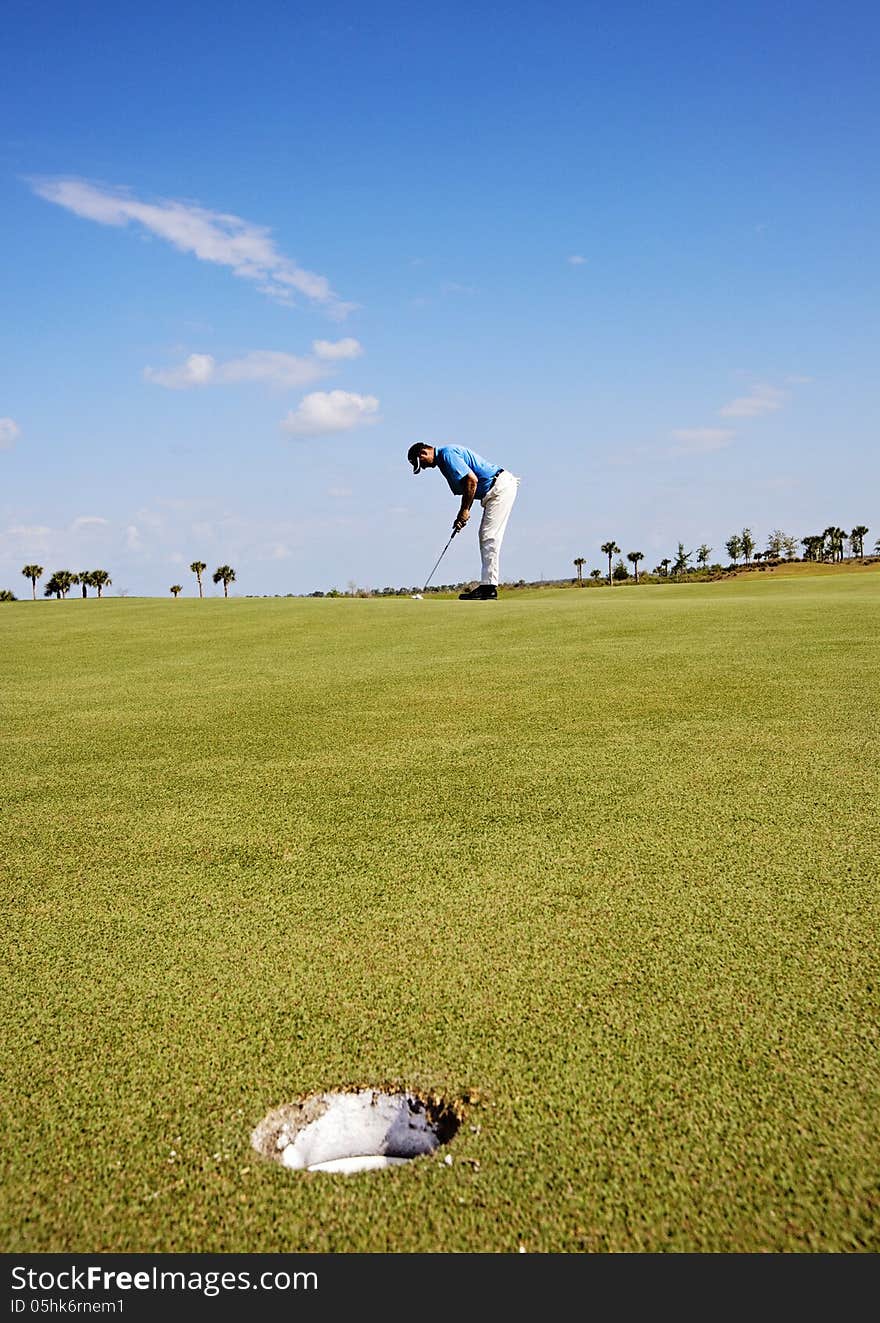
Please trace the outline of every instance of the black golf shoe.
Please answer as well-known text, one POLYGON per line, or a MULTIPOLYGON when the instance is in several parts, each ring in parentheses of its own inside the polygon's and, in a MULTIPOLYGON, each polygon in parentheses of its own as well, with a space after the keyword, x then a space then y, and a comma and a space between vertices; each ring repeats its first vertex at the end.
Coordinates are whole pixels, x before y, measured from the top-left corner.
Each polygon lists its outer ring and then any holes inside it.
POLYGON ((470 591, 462 592, 459 596, 459 600, 493 600, 497 599, 497 587, 493 584, 479 584, 470 591))

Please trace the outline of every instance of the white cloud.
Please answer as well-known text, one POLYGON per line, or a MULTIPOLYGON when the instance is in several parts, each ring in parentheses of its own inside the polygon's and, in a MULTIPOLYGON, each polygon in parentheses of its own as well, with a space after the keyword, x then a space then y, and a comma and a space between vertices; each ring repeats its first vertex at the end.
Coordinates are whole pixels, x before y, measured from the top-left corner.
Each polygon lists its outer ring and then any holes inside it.
POLYGON ((573 254, 568 257, 567 260, 570 265, 577 266, 585 264, 587 260, 585 257, 579 254, 573 254))
POLYGON ((316 356, 320 359, 333 361, 351 359, 361 356, 364 352, 361 344, 357 339, 350 337, 334 342, 323 340, 313 340, 313 350, 316 356))
POLYGON ((333 498, 342 499, 347 498, 352 496, 352 489, 343 487, 331 487, 328 491, 328 495, 333 498))
POLYGON ((305 269, 277 249, 268 227, 257 225, 232 214, 214 212, 194 204, 167 199, 145 204, 127 190, 95 185, 81 179, 61 177, 30 180, 36 194, 82 217, 106 225, 123 228, 132 222, 172 244, 176 249, 194 255, 201 260, 230 268, 236 276, 254 282, 260 291, 282 302, 291 302, 294 292, 323 307, 331 315, 342 319, 357 305, 341 301, 325 277, 305 269))
POLYGON ((696 428, 692 429, 674 429, 670 435, 678 443, 670 453, 682 455, 710 453, 725 448, 736 434, 732 429, 716 428, 696 428))
POLYGON ((181 366, 164 370, 155 370, 149 366, 144 369, 144 379, 170 389, 183 389, 208 385, 215 377, 215 359, 209 354, 191 354, 181 366))
POLYGON ((20 435, 20 426, 10 417, 4 417, 0 419, 0 450, 11 449, 17 439, 20 435))
POLYGON ((791 385, 800 384, 807 384, 812 382, 813 378, 805 375, 791 374, 785 378, 786 383, 791 385))
POLYGON ((323 435, 347 431, 359 425, 373 423, 378 420, 379 401, 375 396, 357 394, 340 390, 328 392, 314 392, 304 397, 295 411, 291 411, 282 422, 283 429, 290 435, 302 436, 323 435))
POLYGON ((170 389, 185 389, 210 385, 232 385, 258 382, 284 389, 298 388, 333 373, 337 362, 355 358, 364 352, 357 339, 348 338, 337 342, 314 341, 314 356, 299 356, 279 351, 254 350, 238 358, 219 363, 209 354, 190 354, 184 363, 174 368, 157 370, 150 367, 144 369, 144 379, 170 389))
POLYGON ((73 521, 71 525, 71 532, 76 533, 107 525, 109 521, 103 517, 93 516, 78 516, 73 521))
POLYGON ((141 547, 141 538, 137 526, 131 524, 126 527, 126 545, 129 550, 139 550, 141 547))
POLYGON ((275 351, 252 351, 241 358, 230 361, 220 366, 217 374, 218 380, 225 384, 235 384, 243 382, 264 382, 280 387, 291 388, 308 384, 326 373, 327 369, 313 359, 275 351))
POLYGON ((747 396, 738 397, 720 409, 719 414, 726 417, 754 417, 778 410, 786 400, 786 392, 778 388, 765 384, 758 384, 753 387, 751 393, 747 396))

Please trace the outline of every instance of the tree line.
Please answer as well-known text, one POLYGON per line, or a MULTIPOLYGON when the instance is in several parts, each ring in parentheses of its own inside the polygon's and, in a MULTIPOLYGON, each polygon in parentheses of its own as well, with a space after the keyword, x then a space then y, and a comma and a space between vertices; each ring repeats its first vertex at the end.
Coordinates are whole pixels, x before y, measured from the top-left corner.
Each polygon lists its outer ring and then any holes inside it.
MULTIPOLYGON (((819 533, 800 538, 804 562, 843 562, 848 547, 852 559, 865 558, 864 539, 870 529, 862 523, 848 532, 834 524, 819 533)), ((798 560, 798 539, 776 528, 768 535, 766 549, 759 551, 751 530, 748 526, 726 539, 725 548, 732 565, 798 560)), ((80 586, 84 599, 90 586, 102 597, 104 589, 112 585, 112 579, 105 569, 75 572, 56 569, 45 584, 43 596, 64 599, 74 586, 80 586)), ((697 569, 723 573, 724 565, 708 563, 713 549, 704 543, 695 551, 688 551, 680 541, 675 557, 664 557, 654 569, 654 575, 664 578, 679 578, 697 569), (697 566, 691 565, 695 555, 697 566)), ((630 575, 622 558, 621 548, 612 538, 599 547, 608 562, 606 581, 611 584, 629 579, 630 575), (612 564, 614 555, 620 558, 612 564)), ((236 579, 236 571, 230 565, 221 565, 212 574, 214 584, 223 583, 224 597, 228 597, 228 588, 236 579)), ((36 601, 36 585, 45 573, 43 566, 29 563, 20 571, 31 583, 33 597, 36 601)), ((626 558, 632 566, 635 583, 640 579, 639 563, 646 558, 641 550, 626 552, 626 558)), ((206 563, 198 560, 191 563, 190 570, 196 577, 200 599, 204 596, 202 575, 207 569, 206 563)), ((393 595, 410 593, 410 589, 388 587, 379 594, 358 589, 358 595, 393 595)), ((583 586, 586 557, 579 556, 573 559, 579 585, 583 586)), ((0 591, 0 602, 18 600, 8 588, 0 591)), ((175 600, 183 590, 182 584, 172 584, 169 589, 175 600)), ((593 568, 589 577, 596 582, 604 576, 601 569, 593 568)), ((316 592, 309 596, 342 596, 335 588, 328 593, 316 592)), ((874 554, 880 554, 879 538, 874 544, 874 554)), ((443 585, 438 591, 457 586, 443 585)), ((355 595, 353 584, 349 595, 355 595)))
MULTIPOLYGON (((798 539, 776 528, 768 536, 766 550, 758 550, 751 530, 747 527, 730 536, 724 544, 732 565, 798 559, 798 539)), ((853 559, 864 558, 864 539, 870 529, 865 525, 857 525, 849 532, 837 526, 829 526, 820 534, 808 535, 799 540, 804 549, 803 561, 839 562, 844 560, 847 546, 853 559)), ((704 543, 694 552, 685 549, 684 543, 679 542, 676 557, 663 557, 652 573, 661 577, 680 577, 693 571, 692 559, 696 553, 697 568, 723 572, 724 567, 719 564, 708 565, 713 549, 704 543)), ((623 561, 621 547, 611 539, 601 544, 600 550, 607 559, 607 582, 612 585, 631 576, 623 561), (613 556, 621 557, 613 566, 613 556)), ((634 550, 626 553, 627 560, 632 564, 635 582, 639 583, 639 562, 645 559, 643 551, 634 550)), ((572 560, 577 573, 577 582, 582 586, 586 558, 579 556, 572 560)), ((595 568, 590 571, 590 579, 599 580, 604 576, 601 569, 595 568)), ((874 554, 880 554, 880 538, 874 545, 874 554)))
MULTIPOLYGON (((44 586, 44 597, 55 597, 59 600, 66 599, 71 589, 80 585, 83 599, 87 597, 89 586, 96 590, 98 598, 102 597, 104 589, 113 584, 108 571, 102 569, 74 572, 65 569, 54 571, 44 586)), ((228 585, 236 580, 236 571, 228 565, 221 565, 215 571, 212 576, 214 584, 223 583, 224 597, 228 597, 228 585)), ((33 600, 36 600, 36 586, 45 573, 44 567, 37 564, 28 564, 22 568, 21 574, 31 582, 33 600)), ((190 567, 197 579, 199 598, 204 597, 202 575, 208 567, 204 562, 194 561, 190 567)), ((15 595, 7 588, 0 591, 0 601, 16 601, 15 595)), ((182 590, 182 585, 174 584, 169 590, 175 599, 182 590)))

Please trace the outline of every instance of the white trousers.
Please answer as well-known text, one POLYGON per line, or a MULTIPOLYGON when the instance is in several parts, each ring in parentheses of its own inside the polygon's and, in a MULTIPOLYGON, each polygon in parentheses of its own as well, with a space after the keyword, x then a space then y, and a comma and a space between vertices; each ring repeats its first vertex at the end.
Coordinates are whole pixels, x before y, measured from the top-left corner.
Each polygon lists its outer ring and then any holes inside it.
POLYGON ((499 581, 499 560, 500 550, 509 517, 517 492, 520 479, 504 469, 497 476, 491 489, 481 501, 483 512, 479 530, 479 539, 482 561, 482 583, 497 585, 499 581))

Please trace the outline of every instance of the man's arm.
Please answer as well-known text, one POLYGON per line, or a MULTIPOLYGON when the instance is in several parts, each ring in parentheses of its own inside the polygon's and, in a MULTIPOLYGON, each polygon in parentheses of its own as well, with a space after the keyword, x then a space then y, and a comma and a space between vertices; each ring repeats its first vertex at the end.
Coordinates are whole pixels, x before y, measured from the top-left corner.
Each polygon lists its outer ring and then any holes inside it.
POLYGON ((453 524, 453 531, 461 531, 469 520, 470 510, 474 500, 477 488, 477 480, 473 473, 469 472, 464 479, 464 483, 461 498, 460 508, 453 524))

